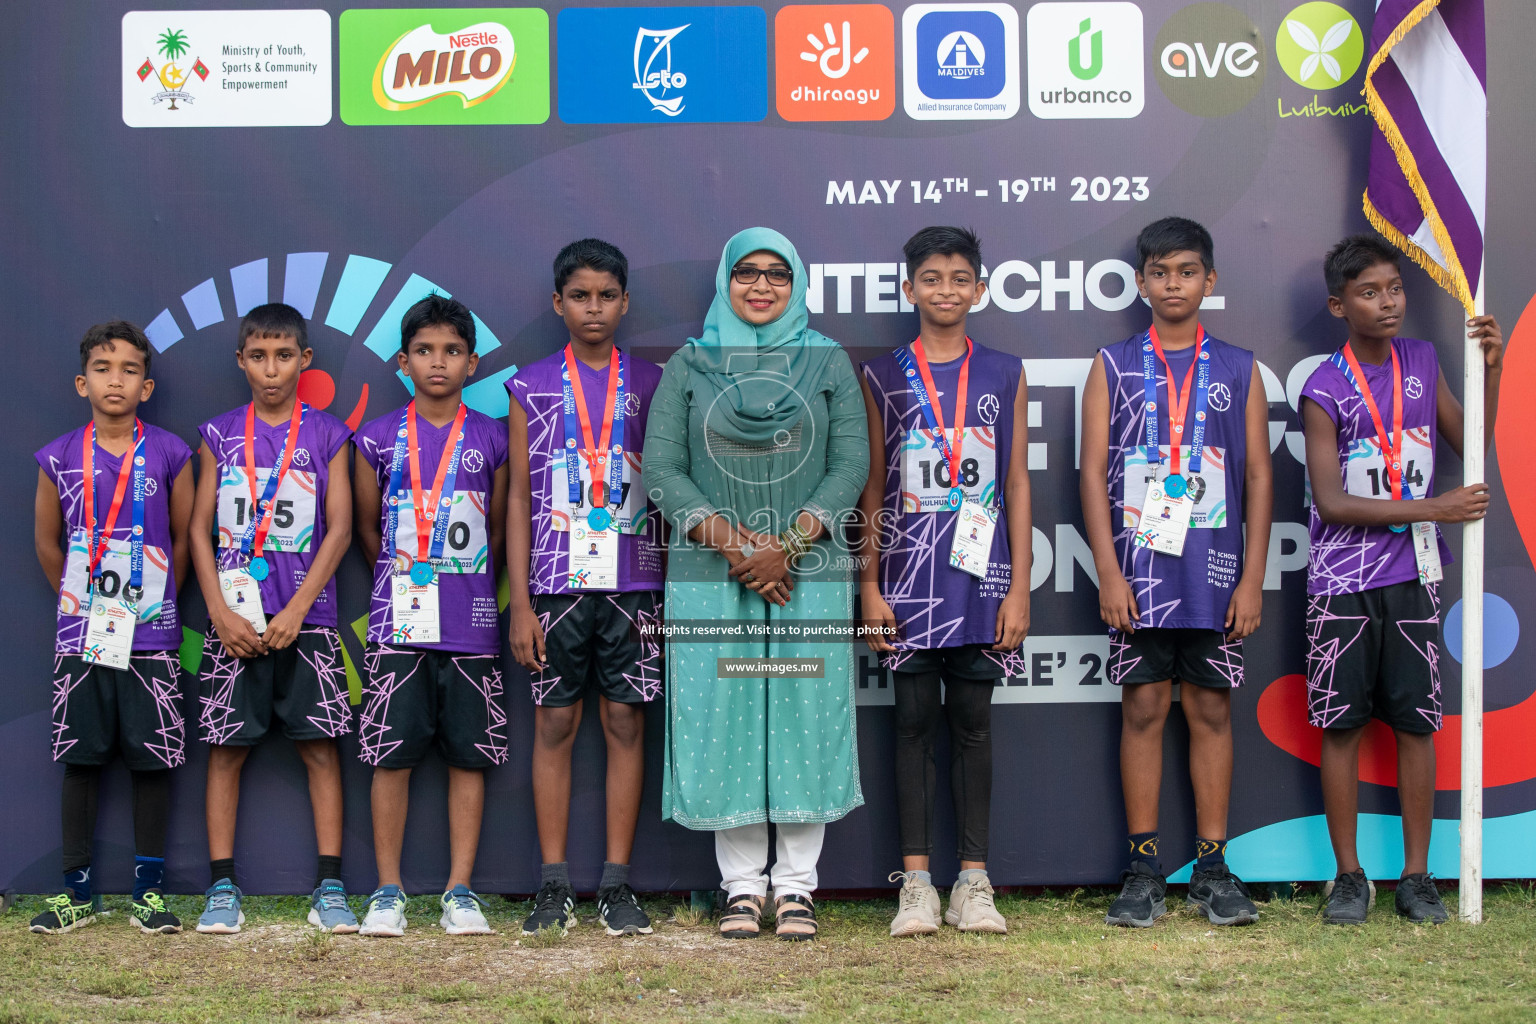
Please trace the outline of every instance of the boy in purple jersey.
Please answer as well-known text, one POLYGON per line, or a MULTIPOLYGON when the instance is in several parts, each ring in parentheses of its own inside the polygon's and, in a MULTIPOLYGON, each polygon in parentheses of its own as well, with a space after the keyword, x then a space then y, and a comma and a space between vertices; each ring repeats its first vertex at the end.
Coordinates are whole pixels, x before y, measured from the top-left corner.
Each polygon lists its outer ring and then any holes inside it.
POLYGON ((366 652, 364 706, 359 726, 361 760, 374 767, 371 800, 379 886, 369 898, 362 935, 400 936, 406 925, 401 859, 411 772, 435 745, 448 767, 450 872, 438 923, 450 934, 487 934, 491 931, 470 884, 482 822, 485 770, 508 760, 500 653, 502 641, 494 568, 502 563, 508 470, 505 432, 497 422, 463 404, 464 380, 477 368, 475 320, 463 304, 433 293, 412 306, 402 318, 399 366, 410 377, 414 398, 405 406, 365 424, 356 434, 359 456, 354 479, 356 531, 374 568, 366 652))
POLYGON ((275 302, 253 308, 241 321, 236 358, 251 389, 251 401, 201 426, 200 475, 193 518, 192 558, 210 615, 200 672, 200 732, 210 745, 206 797, 211 883, 197 931, 221 934, 238 932, 244 919, 233 859, 241 772, 250 750, 268 736, 276 716, 307 769, 318 855, 309 922, 327 932, 348 933, 359 930, 340 878, 343 819, 342 779, 335 738, 350 731, 351 714, 337 619, 334 574, 350 543, 349 429, 335 417, 302 404, 297 395, 299 377, 312 359, 304 316, 291 306, 275 302))
MULTIPOLYGON (((1433 734, 1441 727, 1438 581, 1450 556, 1435 524, 1482 519, 1489 505, 1488 485, 1476 482, 1433 497, 1436 430, 1460 457, 1463 443, 1463 409, 1442 375, 1432 343, 1398 336, 1407 303, 1395 249, 1373 235, 1359 235, 1342 240, 1324 259, 1329 311, 1348 325, 1347 342, 1311 374, 1302 390, 1301 410, 1312 493, 1307 611, 1309 719, 1323 731, 1320 767, 1325 811, 1338 871, 1327 900, 1323 920, 1340 924, 1365 922, 1374 894, 1357 854, 1358 754, 1365 727, 1373 716, 1392 727, 1396 739, 1405 864, 1395 899, 1396 910, 1413 922, 1443 923, 1448 917, 1428 868, 1435 785, 1433 734)), ((1469 319, 1470 336, 1479 340, 1485 363, 1486 445, 1496 418, 1503 349, 1503 337, 1493 316, 1469 319)))
POLYGON ((1242 640, 1258 628, 1273 505, 1266 398, 1253 354, 1210 336, 1199 322, 1199 308, 1216 283, 1211 234, 1195 221, 1171 216, 1147 226, 1138 236, 1137 288, 1153 309, 1150 329, 1100 351, 1090 371, 1083 400, 1080 490, 1086 530, 1098 574, 1101 615, 1110 628, 1108 675, 1122 690, 1121 772, 1131 860, 1105 920, 1112 925, 1150 927, 1165 911, 1166 880, 1157 854, 1164 729, 1175 679, 1181 683, 1181 705, 1190 733, 1189 771, 1196 804, 1196 853, 1187 901, 1215 925, 1254 923, 1259 915, 1243 882, 1227 868, 1225 854, 1232 769, 1231 692, 1243 682, 1242 640))
MULTIPOLYGON (((536 712, 532 780, 542 859, 541 888, 522 932, 529 935, 548 927, 567 931, 574 919, 574 895, 566 859, 571 783, 571 752, 588 690, 596 687, 607 750, 606 856, 597 893, 599 918, 610 935, 651 934, 652 926, 627 880, 644 779, 644 704, 661 697, 660 642, 640 628, 660 624, 662 579, 658 519, 651 511, 639 474, 647 414, 662 368, 614 347, 613 338, 628 304, 626 259, 615 246, 592 238, 566 245, 555 258, 553 305, 569 331, 569 343, 558 352, 521 369, 509 382, 508 443, 511 461, 507 556, 511 589, 511 647, 517 662, 530 671, 536 712), (594 518, 617 532, 612 585, 576 571, 568 550, 594 518)), ((596 541, 587 542, 589 554, 599 553, 596 541)))
POLYGON ((903 247, 909 273, 903 291, 919 313, 920 337, 910 345, 864 364, 862 378, 871 444, 870 472, 859 503, 864 531, 859 593, 867 642, 894 676, 897 736, 895 769, 902 859, 900 902, 889 934, 906 936, 938 932, 940 899, 929 871, 935 798, 934 733, 941 717, 948 717, 951 742, 951 776, 960 868, 943 920, 963 931, 1007 933, 986 871, 992 778, 991 700, 998 680, 1023 668, 1017 651, 1029 627, 1032 523, 1027 465, 1027 386, 1020 359, 974 343, 966 333, 967 313, 984 295, 979 244, 973 232, 957 227, 928 227, 916 233, 903 247))
POLYGON ((93 326, 80 342, 81 374, 75 378, 76 392, 91 403, 92 422, 49 443, 35 454, 39 469, 35 505, 35 546, 45 575, 58 594, 53 691, 53 758, 65 765, 62 802, 64 888, 31 923, 31 932, 60 934, 93 922, 101 906, 90 875, 101 767, 119 751, 132 777, 136 858, 131 922, 148 933, 179 933, 182 924, 166 908, 161 895, 169 804, 169 769, 184 762, 184 734, 177 650, 182 638, 175 597, 187 565, 187 535, 193 497, 190 450, 178 437, 137 420, 138 406, 153 393, 149 342, 136 326, 122 321, 93 326), (120 644, 133 635, 124 669, 110 667, 98 656, 88 622, 120 599, 130 601, 128 626, 110 631, 120 644))

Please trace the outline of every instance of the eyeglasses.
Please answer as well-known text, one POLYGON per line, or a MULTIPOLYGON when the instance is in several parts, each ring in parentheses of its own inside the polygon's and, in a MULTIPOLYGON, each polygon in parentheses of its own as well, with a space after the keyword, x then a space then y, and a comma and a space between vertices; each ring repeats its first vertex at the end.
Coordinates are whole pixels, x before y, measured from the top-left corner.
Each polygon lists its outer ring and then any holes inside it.
POLYGON ((793 279, 792 272, 788 269, 777 267, 762 269, 754 265, 736 265, 731 272, 733 280, 739 284, 748 285, 756 283, 760 277, 766 276, 770 284, 777 286, 783 286, 791 283, 793 279))

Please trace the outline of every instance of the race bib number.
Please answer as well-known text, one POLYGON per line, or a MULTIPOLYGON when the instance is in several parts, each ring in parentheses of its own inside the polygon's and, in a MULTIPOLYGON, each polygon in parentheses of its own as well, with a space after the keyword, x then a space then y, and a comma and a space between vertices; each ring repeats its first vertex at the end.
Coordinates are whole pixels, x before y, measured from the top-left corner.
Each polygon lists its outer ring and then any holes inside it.
MULTIPOLYGON (((316 512, 317 473, 289 468, 272 499, 274 508, 271 525, 264 542, 264 550, 299 553, 312 551, 316 512)), ((217 494, 218 543, 220 548, 237 549, 249 527, 254 510, 244 466, 237 465, 224 468, 217 494)), ((257 468, 256 492, 262 495, 271 469, 257 468)))
MULTIPOLYGON (((1227 524, 1225 449, 1208 445, 1203 452, 1200 473, 1189 472, 1189 446, 1182 446, 1180 450, 1180 469, 1188 484, 1184 501, 1190 508, 1187 529, 1221 528, 1227 524)), ((1148 447, 1140 446, 1124 451, 1124 504, 1122 526, 1132 529, 1142 520, 1149 486, 1155 481, 1163 481, 1168 477, 1171 450, 1168 446, 1160 447, 1161 461, 1155 465, 1148 462, 1148 447)))
POLYGON ((98 664, 118 670, 127 670, 132 652, 133 636, 136 623, 135 610, 131 603, 120 598, 109 598, 98 595, 91 603, 87 631, 82 653, 83 660, 91 664, 98 664))
MULTIPOLYGON (((908 431, 900 449, 903 510, 908 513, 953 512, 947 496, 957 482, 951 480, 949 466, 940 449, 934 447, 934 432, 925 427, 908 431)), ((996 505, 996 438, 995 427, 966 427, 962 442, 958 484, 964 492, 964 500, 988 506, 996 505)))
MULTIPOLYGON (((1345 465, 1345 491, 1352 496, 1391 500, 1391 485, 1386 470, 1386 463, 1378 440, 1374 435, 1351 441, 1345 465)), ((1403 489, 1405 498, 1420 499, 1427 497, 1429 481, 1433 478, 1434 456, 1430 427, 1403 431, 1403 489)))
MULTIPOLYGON (((565 449, 555 452, 550 463, 552 504, 551 513, 552 528, 559 532, 569 532, 573 520, 584 521, 593 507, 593 487, 589 467, 579 455, 575 456, 581 480, 580 502, 574 505, 570 503, 565 449)), ((606 506, 612 515, 618 532, 626 534, 639 534, 647 532, 649 519, 645 488, 640 476, 641 452, 627 449, 623 454, 624 462, 621 506, 615 510, 610 499, 606 506)))
MULTIPOLYGON (((486 498, 483 491, 455 491, 450 500, 449 524, 441 559, 434 563, 438 572, 454 574, 473 574, 485 572, 489 557, 486 498)), ((399 497, 395 549, 398 554, 407 556, 406 565, 415 559, 417 552, 417 525, 410 490, 403 490, 399 497)))
POLYGON ((391 578, 393 623, 390 644, 412 644, 437 643, 441 642, 439 598, 439 582, 437 577, 424 584, 418 584, 407 575, 396 575, 391 578))
POLYGON ((1134 546, 1174 556, 1181 556, 1194 505, 1187 495, 1175 498, 1166 494, 1162 481, 1154 481, 1147 489, 1144 510, 1136 527, 1133 539, 1134 546))
MULTIPOLYGON (((61 615, 84 616, 88 613, 88 543, 85 531, 81 529, 71 533, 64 577, 60 589, 58 610, 61 615)), ((148 622, 159 618, 162 612, 169 571, 168 553, 164 549, 145 544, 142 573, 143 593, 137 608, 138 622, 148 622)), ((97 592, 100 597, 109 599, 119 597, 130 578, 130 546, 127 540, 110 540, 106 551, 98 565, 99 581, 97 592)))

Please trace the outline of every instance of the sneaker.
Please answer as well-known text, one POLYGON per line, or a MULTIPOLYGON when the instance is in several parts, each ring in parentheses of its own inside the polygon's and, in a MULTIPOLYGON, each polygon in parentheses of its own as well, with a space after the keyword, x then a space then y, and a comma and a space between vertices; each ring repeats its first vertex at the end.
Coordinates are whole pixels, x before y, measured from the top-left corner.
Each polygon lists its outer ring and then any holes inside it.
POLYGON ((599 919, 610 936, 652 934, 653 930, 649 917, 640 905, 632 888, 625 883, 620 885, 598 890, 596 899, 599 910, 599 919))
POLYGON ((983 875, 964 883, 957 881, 951 892, 949 905, 944 918, 945 922, 965 932, 981 932, 997 934, 1007 934, 1006 922, 994 906, 994 891, 987 876, 983 875))
POLYGON ((1194 907, 1214 925, 1243 925, 1257 922, 1260 913, 1250 897, 1248 887, 1223 864, 1209 870, 1193 872, 1190 882, 1186 903, 1194 907))
POLYGON ((196 932, 208 934, 234 934, 239 932, 246 919, 240 906, 244 894, 229 878, 223 878, 214 883, 205 893, 207 902, 196 927, 196 932))
POLYGON ((365 915, 358 934, 367 937, 402 937, 407 923, 405 914, 407 898, 398 885, 385 885, 374 891, 369 897, 365 907, 365 915))
POLYGON ((347 903, 346 892, 339 879, 325 879, 312 893, 308 922, 324 931, 337 934, 351 934, 359 931, 359 922, 347 903))
POLYGON ((1441 924, 1448 920, 1448 913, 1442 902, 1432 874, 1412 874, 1401 879, 1396 890, 1395 905, 1396 911, 1414 924, 1423 923, 1441 924))
POLYGON ((101 908, 99 895, 82 902, 76 902, 72 894, 67 892, 56 896, 48 897, 45 902, 47 909, 33 918, 30 924, 30 932, 44 934, 62 934, 95 922, 101 908))
POLYGON ((147 933, 154 934, 176 934, 182 931, 181 921, 167 909, 161 893, 155 890, 148 890, 142 899, 132 899, 130 905, 130 920, 134 926, 147 933))
POLYGON ((1365 922, 1374 897, 1374 888, 1365 877, 1363 870, 1350 873, 1340 873, 1332 884, 1328 893, 1323 915, 1323 922, 1331 924, 1361 924, 1365 922))
POLYGON ((918 882, 916 872, 893 872, 887 880, 892 882, 902 880, 897 913, 890 927, 890 936, 901 937, 935 933, 939 931, 941 902, 935 886, 918 882))
POLYGON ((1145 928, 1152 927, 1156 920, 1167 913, 1165 898, 1167 886, 1166 878, 1141 861, 1134 861, 1129 869, 1123 871, 1121 892, 1112 904, 1106 917, 1106 923, 1112 925, 1145 928))
POLYGON ((439 923, 448 935, 486 935, 494 933, 481 909, 489 905, 465 885, 459 883, 441 896, 442 913, 439 923))
POLYGON ((577 923, 574 913, 575 893, 569 885, 556 882, 548 882, 543 885, 535 898, 535 908, 522 925, 522 934, 532 935, 546 928, 559 928, 563 936, 568 933, 570 928, 577 923))

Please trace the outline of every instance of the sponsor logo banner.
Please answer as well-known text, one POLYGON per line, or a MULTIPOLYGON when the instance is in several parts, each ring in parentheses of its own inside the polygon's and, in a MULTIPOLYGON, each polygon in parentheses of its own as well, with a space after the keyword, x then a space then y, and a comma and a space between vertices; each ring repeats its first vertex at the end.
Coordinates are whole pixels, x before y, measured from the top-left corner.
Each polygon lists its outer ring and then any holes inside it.
POLYGON ((894 112, 895 72, 894 20, 888 7, 876 4, 848 5, 793 5, 782 8, 775 17, 776 106, 781 118, 792 121, 883 120, 894 112))
POLYGON ((1049 2, 1036 4, 1027 14, 1028 92, 1030 111, 1037 117, 1051 119, 1084 118, 1128 118, 1138 116, 1144 105, 1143 29, 1141 9, 1131 2, 1049 2))
POLYGON ((1196 3, 1177 11, 1161 26, 1153 45, 1154 74, 1162 91, 1174 104, 1189 113, 1204 117, 1225 117, 1247 106, 1261 90, 1267 57, 1262 36, 1244 13, 1224 3, 1196 3))
POLYGON ((1359 67, 1364 54, 1365 42, 1360 26, 1348 12, 1336 4, 1328 2, 1308 2, 1300 5, 1285 16, 1277 33, 1275 48, 1276 60, 1291 80, 1308 89, 1326 90, 1340 86, 1350 79, 1359 67))
POLYGON ((929 4, 912 5, 903 12, 904 108, 911 118, 925 120, 1004 119, 1014 116, 1019 108, 1020 76, 1019 24, 1016 8, 1006 4, 929 4))

